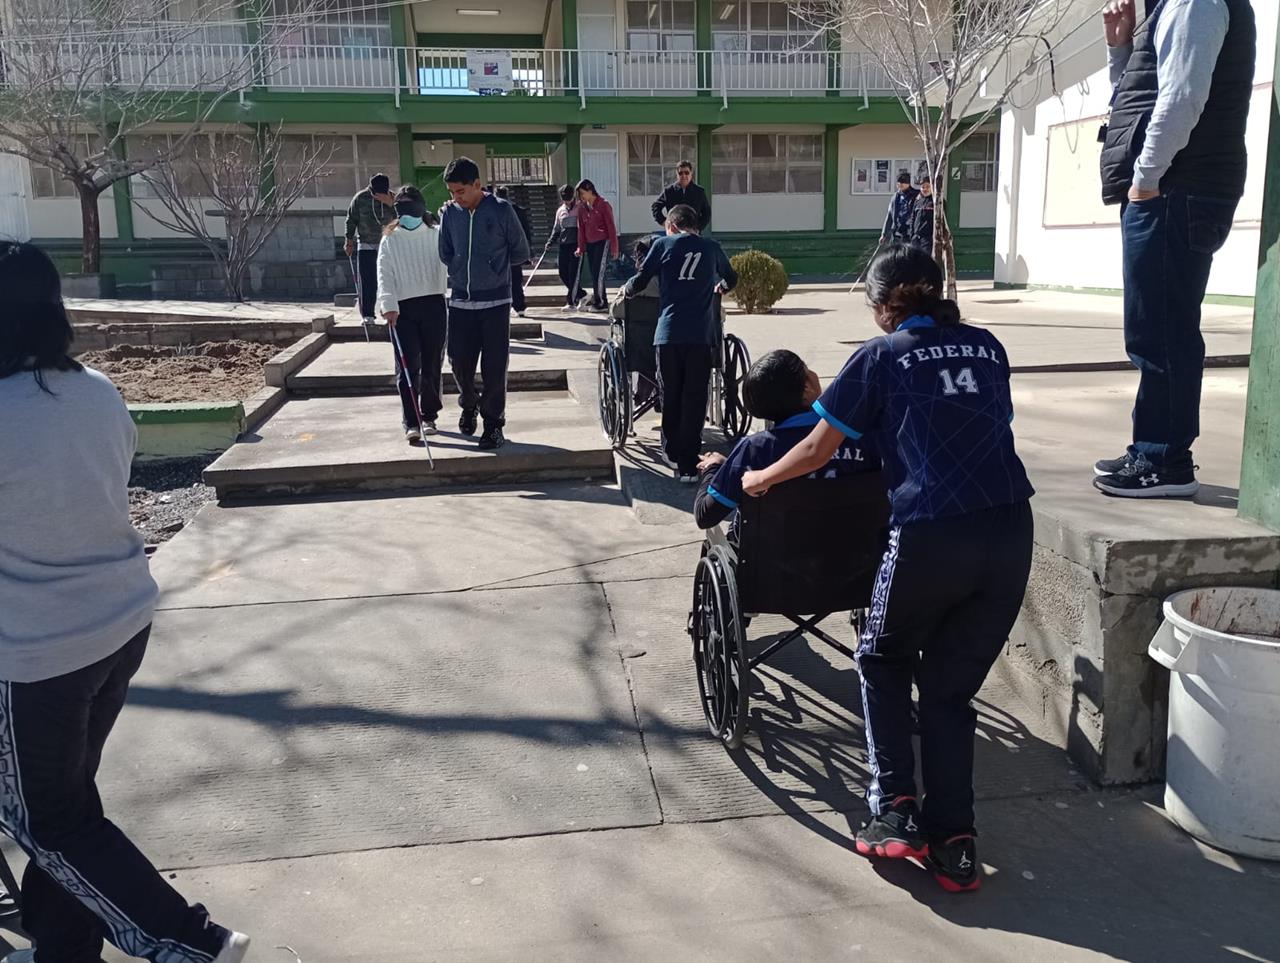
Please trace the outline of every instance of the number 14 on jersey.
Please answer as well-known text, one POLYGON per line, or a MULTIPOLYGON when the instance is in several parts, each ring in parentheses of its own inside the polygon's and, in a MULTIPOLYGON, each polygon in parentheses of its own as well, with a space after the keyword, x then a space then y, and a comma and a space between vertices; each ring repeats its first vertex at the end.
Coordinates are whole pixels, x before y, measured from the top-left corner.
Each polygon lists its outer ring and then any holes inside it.
POLYGON ((980 393, 971 367, 964 367, 954 377, 950 369, 939 369, 939 376, 943 383, 943 394, 947 396, 959 395, 961 391, 971 394, 980 393))

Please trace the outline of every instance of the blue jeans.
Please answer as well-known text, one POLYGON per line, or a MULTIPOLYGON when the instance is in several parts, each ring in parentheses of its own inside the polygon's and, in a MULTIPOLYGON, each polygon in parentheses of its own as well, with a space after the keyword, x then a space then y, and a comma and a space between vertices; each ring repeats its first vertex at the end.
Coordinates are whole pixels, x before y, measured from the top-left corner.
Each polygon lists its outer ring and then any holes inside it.
POLYGON ((1121 217, 1123 250, 1124 326, 1126 350, 1141 376, 1133 414, 1133 443, 1129 453, 1143 456, 1156 465, 1187 456, 1199 430, 1199 412, 1205 350, 1200 328, 1201 310, 1214 253, 1221 248, 1231 228, 1237 199, 1195 195, 1173 189, 1157 198, 1124 204, 1121 217))

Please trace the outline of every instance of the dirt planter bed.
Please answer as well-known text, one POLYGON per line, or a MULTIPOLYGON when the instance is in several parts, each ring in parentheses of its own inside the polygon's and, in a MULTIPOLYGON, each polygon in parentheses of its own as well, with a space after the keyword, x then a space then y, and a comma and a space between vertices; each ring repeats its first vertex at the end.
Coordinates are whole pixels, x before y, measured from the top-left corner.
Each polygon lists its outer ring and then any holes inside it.
POLYGON ((234 340, 173 348, 147 345, 119 345, 105 350, 86 352, 78 360, 106 374, 116 385, 128 403, 238 402, 251 396, 265 386, 263 371, 265 365, 283 346, 234 340))

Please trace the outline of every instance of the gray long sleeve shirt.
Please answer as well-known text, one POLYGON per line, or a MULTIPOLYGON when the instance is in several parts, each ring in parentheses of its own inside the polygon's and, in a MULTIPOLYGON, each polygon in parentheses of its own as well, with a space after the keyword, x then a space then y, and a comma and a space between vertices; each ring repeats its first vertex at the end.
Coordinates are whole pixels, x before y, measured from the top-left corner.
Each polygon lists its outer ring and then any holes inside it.
MULTIPOLYGON (((1158 93, 1140 154, 1135 162, 1133 186, 1141 191, 1156 191, 1178 152, 1186 146, 1208 100, 1212 78, 1229 26, 1229 12, 1223 0, 1167 0, 1155 32, 1158 93)), ((1110 77, 1113 86, 1119 83, 1133 50, 1132 44, 1109 48, 1110 77)))
POLYGON ((0 577, 0 681, 35 682, 78 670, 113 654, 151 621, 158 591, 150 575, 142 538, 131 524, 127 489, 137 432, 119 392, 105 376, 88 368, 78 372, 44 371, 48 392, 42 391, 29 371, 0 378, 0 577))

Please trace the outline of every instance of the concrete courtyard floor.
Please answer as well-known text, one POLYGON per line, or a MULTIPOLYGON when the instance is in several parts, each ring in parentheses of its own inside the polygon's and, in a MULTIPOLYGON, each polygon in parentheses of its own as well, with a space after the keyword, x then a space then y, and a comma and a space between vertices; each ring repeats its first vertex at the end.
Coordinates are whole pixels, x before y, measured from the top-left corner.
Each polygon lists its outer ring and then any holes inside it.
MULTIPOLYGON (((832 960, 1280 960, 1280 865, 1234 858, 1193 841, 1163 817, 1160 786, 1101 791, 1091 786, 1012 693, 993 680, 980 695, 976 783, 985 889, 974 896, 948 896, 915 864, 867 862, 851 850, 867 777, 857 677, 851 661, 816 644, 797 642, 757 675, 747 746, 730 756, 705 732, 684 625, 700 538, 688 516, 647 524, 615 486, 557 482, 503 489, 210 507, 153 558, 163 595, 150 651, 104 759, 100 780, 107 809, 190 899, 205 902, 220 921, 254 935, 251 961, 832 960)), ((1185 531, 1244 526, 1234 517, 1246 370, 1216 369, 1206 379, 1201 499, 1141 506, 1104 500, 1089 488, 1092 460, 1121 451, 1135 379, 1127 372, 1020 373, 1015 380, 1018 443, 1038 489, 1105 526, 1185 531)), ((1027 367, 1120 359, 1117 298, 969 290, 966 301, 1015 297, 981 317, 1027 367)), ((813 313, 733 320, 754 354, 787 343, 829 378, 869 327, 864 307, 828 289, 813 313)), ((1248 311, 1207 308, 1211 354, 1248 353, 1248 311)), ((548 329, 589 343, 604 329, 548 316, 548 329)), ((761 646, 782 628, 778 619, 756 619, 749 637, 761 646)), ((782 307, 810 308, 802 289, 782 307)), ((850 630, 833 616, 827 629, 846 638, 850 630)))

